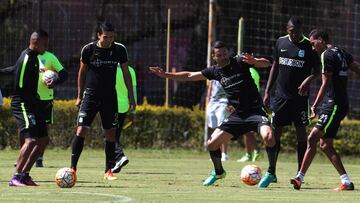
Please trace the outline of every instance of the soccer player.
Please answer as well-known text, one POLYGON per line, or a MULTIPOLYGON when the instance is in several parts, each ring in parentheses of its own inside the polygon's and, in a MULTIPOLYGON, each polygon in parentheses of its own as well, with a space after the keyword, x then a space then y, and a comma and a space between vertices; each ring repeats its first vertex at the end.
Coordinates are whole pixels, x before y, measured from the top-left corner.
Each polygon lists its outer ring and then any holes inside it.
MULTIPOLYGON (((40 97, 41 102, 45 109, 45 120, 47 124, 53 124, 53 108, 54 90, 53 85, 50 81, 46 81, 46 83, 45 84, 42 80, 42 73, 46 70, 52 70, 57 72, 59 77, 56 81, 56 84, 60 84, 64 82, 67 78, 68 73, 67 72, 54 54, 46 50, 43 54, 39 55, 38 56, 41 70, 38 82, 38 93, 40 97)), ((35 167, 43 167, 43 154, 45 153, 41 153, 41 155, 37 158, 35 167)), ((20 136, 20 140, 22 140, 22 136, 20 136)))
POLYGON ((39 74, 39 66, 38 54, 44 53, 48 46, 48 34, 42 30, 37 30, 31 34, 29 48, 23 51, 17 61, 16 65, 14 89, 11 102, 12 113, 16 119, 20 133, 24 134, 25 138, 25 142, 21 147, 14 176, 12 178, 9 183, 9 186, 38 186, 32 179, 29 174, 32 167, 37 158, 46 147, 49 140, 44 114, 44 110, 37 93, 39 74))
POLYGON ((264 188, 268 187, 270 183, 277 183, 276 170, 276 164, 280 148, 280 138, 283 126, 294 124, 296 131, 297 140, 298 168, 299 170, 307 146, 306 137, 306 127, 309 123, 308 114, 309 109, 308 102, 308 92, 311 81, 317 77, 319 73, 320 60, 315 51, 313 51, 309 40, 302 34, 302 23, 298 18, 292 17, 287 24, 287 31, 288 35, 279 38, 276 43, 274 51, 274 61, 267 84, 263 100, 265 105, 269 107, 270 91, 276 79, 277 82, 274 102, 272 106, 273 113, 272 122, 276 144, 274 147, 267 147, 266 149, 269 161, 269 167, 266 174, 259 183, 258 188, 264 188))
POLYGON ((316 124, 311 131, 307 140, 308 144, 304 159, 296 177, 291 179, 291 183, 298 191, 301 187, 301 181, 304 177, 316 153, 318 140, 320 140, 320 147, 329 159, 337 171, 340 176, 341 181, 341 185, 334 189, 339 191, 346 190, 354 190, 354 186, 347 173, 338 154, 334 148, 333 141, 336 135, 341 122, 348 112, 349 104, 347 90, 347 80, 351 70, 360 75, 360 65, 358 62, 354 61, 352 56, 344 50, 334 46, 330 42, 328 34, 325 31, 316 29, 311 31, 310 36, 310 41, 313 47, 321 57, 322 65, 322 83, 313 105, 311 106, 312 116, 315 116, 317 109, 321 102, 323 102, 319 110, 319 118, 316 124))
POLYGON ((159 67, 149 67, 150 71, 160 77, 183 81, 215 80, 219 81, 228 97, 229 103, 236 109, 220 126, 216 128, 208 141, 208 149, 215 169, 207 179, 203 183, 204 187, 214 184, 216 180, 224 178, 226 174, 221 161, 221 156, 220 145, 234 137, 236 138, 250 131, 258 131, 262 137, 265 144, 270 147, 274 146, 275 141, 272 135, 270 124, 263 109, 263 104, 259 93, 249 71, 250 66, 263 67, 264 61, 256 59, 251 54, 246 54, 242 57, 229 57, 227 49, 223 42, 219 41, 214 43, 212 51, 212 58, 217 64, 197 72, 189 72, 185 71, 176 73, 165 72, 159 67))
POLYGON ((128 67, 128 60, 127 51, 124 45, 114 42, 115 30, 112 24, 105 22, 100 25, 97 35, 99 39, 86 45, 82 48, 81 54, 80 67, 78 77, 78 93, 76 105, 80 107, 77 122, 77 126, 76 135, 72 144, 71 167, 76 173, 77 164, 84 146, 84 140, 90 126, 99 111, 105 136, 105 147, 106 163, 104 179, 111 180, 117 179, 113 174, 111 170, 115 163, 115 133, 117 125, 117 99, 115 86, 116 82, 116 72, 118 64, 120 63, 128 93, 129 105, 129 110, 132 111, 135 109, 136 105, 133 93, 132 82, 128 67))
MULTIPOLYGON (((118 67, 116 77, 116 88, 118 107, 118 125, 116 129, 115 144, 115 162, 116 160, 115 166, 111 169, 113 173, 118 173, 122 170, 120 169, 129 163, 128 159, 125 155, 122 147, 120 141, 121 133, 123 129, 127 125, 131 125, 132 122, 134 122, 136 112, 134 111, 129 112, 129 106, 128 91, 126 87, 121 67, 118 67), (126 119, 129 121, 124 125, 126 119)), ((135 102, 137 102, 136 81, 136 74, 134 69, 130 65, 128 67, 132 80, 135 102)))
MULTIPOLYGON (((37 92, 40 98, 41 102, 40 102, 44 109, 45 120, 47 124, 53 124, 53 105, 54 85, 62 84, 67 78, 68 74, 61 64, 56 56, 48 51, 46 51, 42 54, 38 54, 39 63, 40 67, 37 92), (52 70, 58 72, 58 79, 54 81, 49 80, 44 83, 42 80, 42 75, 45 70, 52 70)), ((7 75, 15 73, 16 69, 18 68, 14 65, 0 70, 0 75, 7 75)), ((43 167, 43 151, 36 161, 36 167, 43 167)), ((20 148, 24 144, 25 140, 25 136, 19 132, 20 148)))

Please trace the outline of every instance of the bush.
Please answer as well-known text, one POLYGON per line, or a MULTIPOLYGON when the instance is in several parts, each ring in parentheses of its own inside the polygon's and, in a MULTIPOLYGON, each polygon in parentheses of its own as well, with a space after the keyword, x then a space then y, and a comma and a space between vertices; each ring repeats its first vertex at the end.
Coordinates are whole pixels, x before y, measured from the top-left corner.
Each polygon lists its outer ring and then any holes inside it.
MULTIPOLYGON (((196 110, 190 110, 186 108, 178 107, 167 108, 149 105, 145 103, 137 108, 136 121, 132 126, 124 130, 121 137, 121 142, 125 147, 144 148, 183 148, 202 149, 203 145, 204 125, 204 111, 196 110)), ((67 101, 55 101, 54 106, 55 114, 55 124, 50 125, 49 132, 51 140, 49 147, 54 147, 67 148, 71 145, 71 141, 75 134, 78 109, 74 106, 75 100, 67 101)), ((344 120, 338 132, 338 136, 334 141, 334 145, 339 153, 348 155, 355 154, 360 154, 360 121, 354 120, 344 120)), ((5 99, 3 107, 0 107, 0 145, 2 148, 9 147, 14 148, 18 147, 18 140, 16 123, 10 111, 10 103, 9 99, 5 99)), ((99 116, 97 116, 86 138, 85 145, 91 148, 103 148, 103 143, 102 130, 99 116)), ((282 150, 290 152, 296 151, 296 136, 294 127, 285 127, 281 139, 282 150)), ((240 142, 243 147, 243 141, 240 142)), ((312 125, 316 124, 313 121, 312 125)), ((258 141, 260 144, 260 137, 258 141)))

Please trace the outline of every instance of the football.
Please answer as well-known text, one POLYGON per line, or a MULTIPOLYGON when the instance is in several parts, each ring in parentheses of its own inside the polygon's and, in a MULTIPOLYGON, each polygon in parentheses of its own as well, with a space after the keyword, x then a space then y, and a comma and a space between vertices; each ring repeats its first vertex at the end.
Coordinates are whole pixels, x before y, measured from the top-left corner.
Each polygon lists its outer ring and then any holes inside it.
POLYGON ((50 70, 46 70, 46 71, 42 73, 42 80, 45 84, 47 82, 45 81, 51 80, 51 79, 55 81, 58 79, 58 73, 55 71, 50 70))
POLYGON ((58 170, 55 177, 56 184, 61 188, 70 188, 74 186, 76 182, 76 173, 72 170, 69 168, 62 168, 58 170))
POLYGON ((247 165, 242 169, 241 174, 241 179, 245 184, 250 185, 254 185, 258 184, 262 177, 261 168, 256 165, 247 165))

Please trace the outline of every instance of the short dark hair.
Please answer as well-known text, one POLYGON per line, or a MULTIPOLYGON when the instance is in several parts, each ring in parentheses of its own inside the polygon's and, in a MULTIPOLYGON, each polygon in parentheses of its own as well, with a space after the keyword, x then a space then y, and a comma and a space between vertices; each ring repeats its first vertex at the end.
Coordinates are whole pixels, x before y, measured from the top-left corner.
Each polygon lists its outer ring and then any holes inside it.
POLYGON ((222 41, 215 41, 213 44, 213 49, 216 48, 227 48, 226 44, 222 41))
POLYGON ((49 36, 47 32, 42 29, 38 29, 33 32, 36 33, 37 33, 39 38, 48 38, 49 36))
POLYGON ((115 30, 113 25, 109 22, 105 21, 105 22, 100 23, 98 30, 98 33, 102 34, 102 33, 106 31, 110 31, 114 32, 115 30))
POLYGON ((310 32, 309 37, 313 37, 314 39, 318 39, 320 37, 327 43, 328 43, 330 39, 329 40, 329 36, 328 34, 325 30, 321 29, 314 29, 310 32))
POLYGON ((300 18, 294 16, 290 18, 288 22, 288 25, 286 26, 291 27, 291 25, 296 28, 298 28, 302 27, 302 23, 300 19, 300 18))

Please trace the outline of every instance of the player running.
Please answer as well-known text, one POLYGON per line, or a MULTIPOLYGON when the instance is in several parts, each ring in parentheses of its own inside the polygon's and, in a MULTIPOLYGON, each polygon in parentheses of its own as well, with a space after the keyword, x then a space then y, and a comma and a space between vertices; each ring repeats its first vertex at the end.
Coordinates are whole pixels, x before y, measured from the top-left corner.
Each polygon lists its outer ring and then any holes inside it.
POLYGON ((322 83, 314 103, 311 108, 312 113, 314 117, 320 103, 323 102, 319 112, 319 118, 316 124, 310 133, 308 140, 308 146, 300 169, 296 177, 291 179, 291 183, 297 191, 301 188, 302 180, 311 164, 312 161, 316 153, 318 140, 320 140, 320 148, 327 156, 337 171, 340 176, 341 181, 341 185, 334 189, 339 191, 346 190, 354 190, 354 185, 351 181, 344 167, 340 158, 333 145, 333 141, 336 135, 341 122, 348 112, 349 104, 347 90, 347 82, 350 69, 351 70, 360 75, 360 64, 352 59, 354 58, 350 54, 343 50, 330 44, 329 36, 325 31, 314 29, 310 34, 310 41, 313 47, 320 56, 321 54, 322 70, 322 83))

